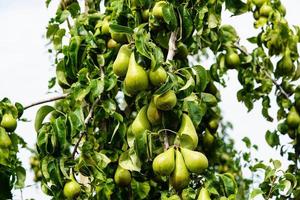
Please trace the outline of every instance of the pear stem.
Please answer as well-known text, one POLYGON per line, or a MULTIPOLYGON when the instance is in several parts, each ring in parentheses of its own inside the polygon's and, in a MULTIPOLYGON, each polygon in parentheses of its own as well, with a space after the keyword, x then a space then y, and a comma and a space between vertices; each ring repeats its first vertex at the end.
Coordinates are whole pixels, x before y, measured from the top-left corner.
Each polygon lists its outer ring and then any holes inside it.
MULTIPOLYGON (((289 98, 289 96, 280 85, 277 81, 277 80, 272 78, 270 74, 266 71, 265 70, 263 71, 267 77, 271 80, 278 90, 280 90, 281 94, 283 94, 288 100, 289 98)), ((237 43, 233 45, 243 53, 248 56, 251 56, 244 47, 240 46, 238 43, 237 43)))

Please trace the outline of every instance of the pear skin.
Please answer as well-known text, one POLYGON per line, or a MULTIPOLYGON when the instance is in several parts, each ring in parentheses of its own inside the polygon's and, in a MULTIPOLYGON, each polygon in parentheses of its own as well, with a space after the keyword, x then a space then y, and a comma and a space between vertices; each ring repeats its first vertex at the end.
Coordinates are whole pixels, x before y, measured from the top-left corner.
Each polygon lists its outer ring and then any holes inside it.
POLYGON ((300 117, 297 111, 296 111, 295 107, 292 107, 287 117, 286 121, 289 127, 292 128, 297 128, 299 126, 300 122, 300 117))
POLYGON ((120 49, 119 50, 118 54, 113 64, 113 70, 116 75, 121 77, 125 76, 128 68, 130 57, 131 53, 132 53, 130 48, 129 45, 122 45, 120 49))
POLYGON ((149 84, 148 76, 146 71, 145 71, 143 67, 136 63, 135 56, 133 52, 130 57, 128 68, 124 83, 125 83, 125 90, 131 95, 135 94, 139 92, 147 89, 149 84))
POLYGON ((175 168, 173 172, 170 177, 170 182, 174 189, 179 190, 181 190, 187 187, 190 181, 189 174, 188 170, 184 162, 182 155, 178 149, 176 149, 175 168))
POLYGON ((197 199, 198 200, 211 200, 210 195, 207 189, 203 187, 204 188, 201 188, 199 195, 197 199))
POLYGON ((183 156, 186 166, 190 172, 195 173, 200 173, 208 167, 208 161, 206 156, 202 153, 197 151, 193 151, 185 148, 181 148, 181 152, 183 156))
POLYGON ((131 176, 130 172, 126 169, 125 169, 120 166, 118 166, 114 176, 114 179, 117 185, 124 187, 130 184, 131 180, 131 176))
POLYGON ((159 86, 166 82, 167 77, 167 73, 166 70, 162 67, 161 66, 159 67, 155 70, 150 70, 149 74, 149 78, 152 85, 157 86, 159 86))
POLYGON ((174 108, 177 102, 177 98, 175 92, 172 90, 170 90, 165 93, 160 95, 158 95, 154 96, 154 102, 157 108, 160 110, 166 111, 171 110, 174 108))
POLYGON ((192 121, 188 115, 184 113, 182 116, 182 120, 180 130, 179 128, 178 134, 180 138, 180 141, 181 147, 187 148, 193 150, 197 147, 198 143, 198 136, 195 128, 192 121))
POLYGON ((152 98, 147 110, 147 117, 151 124, 154 125, 158 125, 161 121, 161 114, 160 112, 156 107, 154 103, 154 99, 152 98))
POLYGON ((146 130, 150 130, 151 127, 149 122, 147 118, 147 106, 144 106, 138 113, 131 126, 131 130, 134 135, 137 135, 144 132, 146 130))
POLYGON ((206 129, 204 134, 203 137, 203 143, 205 148, 210 148, 211 146, 214 142, 214 137, 210 132, 208 129, 206 129))
POLYGON ((104 18, 101 29, 102 34, 106 35, 109 34, 110 34, 109 22, 109 18, 107 17, 105 18, 104 18))
POLYGON ((175 160, 174 155, 175 157, 175 151, 173 147, 172 147, 160 154, 155 157, 152 164, 153 170, 156 174, 163 176, 169 176, 173 171, 175 167, 175 160))

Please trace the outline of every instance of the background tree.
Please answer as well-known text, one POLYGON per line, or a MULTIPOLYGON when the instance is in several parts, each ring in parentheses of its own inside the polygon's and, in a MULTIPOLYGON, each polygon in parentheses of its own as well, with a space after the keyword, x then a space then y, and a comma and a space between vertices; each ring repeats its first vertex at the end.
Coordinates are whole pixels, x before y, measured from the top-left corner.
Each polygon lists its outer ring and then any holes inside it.
MULTIPOLYGON (((37 157, 32 160, 32 165, 35 169, 37 180, 41 181, 43 191, 56 199, 71 198, 76 196, 80 199, 122 199, 126 198, 139 199, 196 199, 199 193, 199 199, 219 198, 240 199, 261 194, 266 198, 298 198, 297 180, 298 166, 298 127, 300 118, 297 109, 298 91, 291 83, 299 78, 297 45, 299 41, 299 27, 290 28, 284 17, 286 11, 279 1, 256 1, 244 3, 239 1, 210 1, 206 2, 190 1, 183 2, 123 1, 110 1, 105 3, 106 9, 104 13, 99 12, 99 1, 86 1, 84 9, 75 1, 62 1, 54 18, 50 20, 47 35, 54 45, 56 70, 56 81, 64 90, 64 95, 50 100, 57 100, 55 106, 44 106, 39 109, 35 122, 35 128, 37 132, 37 157), (249 168, 254 172, 260 169, 265 171, 265 177, 259 189, 249 190, 253 181, 242 178, 240 160, 251 161, 250 154, 244 154, 242 159, 233 148, 233 144, 226 134, 228 124, 222 123, 222 117, 218 105, 220 97, 216 84, 226 85, 223 75, 230 69, 238 70, 238 79, 243 87, 237 94, 238 100, 244 102, 250 111, 255 101, 262 99, 263 108, 262 113, 267 120, 272 120, 268 113, 270 102, 269 96, 275 86, 279 110, 276 117, 281 121, 276 131, 267 131, 266 140, 270 146, 277 148, 287 144, 280 144, 279 134, 288 134, 292 141, 293 152, 281 152, 288 155, 292 163, 286 172, 281 171, 279 161, 273 161, 273 166, 268 166, 254 159, 249 168), (259 35, 248 40, 258 46, 250 54, 239 43, 239 39, 233 27, 229 25, 221 25, 221 12, 222 4, 235 15, 251 12, 256 20, 255 27, 260 29, 259 35), (194 57, 195 61, 202 52, 213 52, 216 63, 211 66, 193 65, 193 59, 187 59, 187 55, 194 57), (43 122, 48 114, 51 120, 43 122), (171 162, 164 163, 164 156, 171 162)), ((22 139, 14 133, 15 125, 14 120, 22 115, 23 109, 20 104, 12 105, 9 100, 3 99, 1 107, 1 142, 1 166, 3 173, 5 189, 4 198, 9 198, 9 191, 12 186, 23 187, 25 172, 16 156, 18 144, 25 145, 22 139)), ((245 143, 249 149, 257 147, 244 137, 245 143)), ((55 79, 51 80, 50 87, 55 84, 55 79)))

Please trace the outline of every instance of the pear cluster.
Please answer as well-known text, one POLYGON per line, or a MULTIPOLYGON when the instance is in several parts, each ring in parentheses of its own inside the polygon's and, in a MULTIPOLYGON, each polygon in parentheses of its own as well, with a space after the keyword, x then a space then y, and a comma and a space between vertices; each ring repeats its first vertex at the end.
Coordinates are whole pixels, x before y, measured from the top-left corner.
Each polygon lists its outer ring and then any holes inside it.
POLYGON ((8 132, 12 132, 16 129, 17 125, 17 122, 13 115, 9 113, 7 113, 3 115, 2 118, 0 125, 0 160, 2 156, 3 159, 8 159, 9 155, 9 150, 12 145, 12 142, 8 132))
POLYGON ((155 157, 152 165, 154 173, 161 176, 170 176, 170 185, 177 190, 181 190, 188 186, 190 179, 190 173, 196 173, 198 174, 204 171, 208 166, 208 161, 205 155, 200 152, 191 150, 186 148, 182 147, 181 148, 172 146, 167 150, 160 154, 155 157))

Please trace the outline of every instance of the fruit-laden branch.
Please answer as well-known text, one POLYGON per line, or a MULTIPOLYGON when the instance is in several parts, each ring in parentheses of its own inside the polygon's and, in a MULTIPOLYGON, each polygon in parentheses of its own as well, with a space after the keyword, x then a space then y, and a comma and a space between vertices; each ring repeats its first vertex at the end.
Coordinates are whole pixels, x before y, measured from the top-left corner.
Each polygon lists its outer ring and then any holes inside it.
MULTIPOLYGON (((265 75, 271 80, 278 90, 280 90, 281 94, 283 94, 288 100, 289 98, 289 96, 280 85, 277 81, 278 80, 273 79, 271 75, 266 71, 264 70, 265 75)), ((251 56, 245 49, 238 44, 236 43, 234 46, 237 48, 243 53, 248 56, 251 56)))
MULTIPOLYGON (((98 103, 100 101, 100 97, 98 97, 94 102, 92 105, 88 114, 84 121, 85 125, 87 125, 90 121, 92 117, 93 113, 93 111, 95 107, 98 103)), ((77 142, 74 147, 73 154, 72 152, 72 157, 74 160, 77 150, 77 149, 82 139, 86 132, 85 131, 81 131, 83 132, 80 132, 80 136, 77 142)))
POLYGON ((66 98, 68 95, 69 94, 63 94, 55 97, 51 97, 48 99, 43 100, 29 104, 29 105, 24 106, 24 110, 25 110, 34 106, 50 102, 66 98))
MULTIPOLYGON (((166 60, 166 62, 173 60, 174 55, 175 57, 176 47, 177 31, 173 31, 171 34, 168 44, 169 48, 168 47, 168 52, 166 60)), ((166 130, 165 129, 164 136, 164 148, 167 149, 169 148, 168 135, 166 130)))

